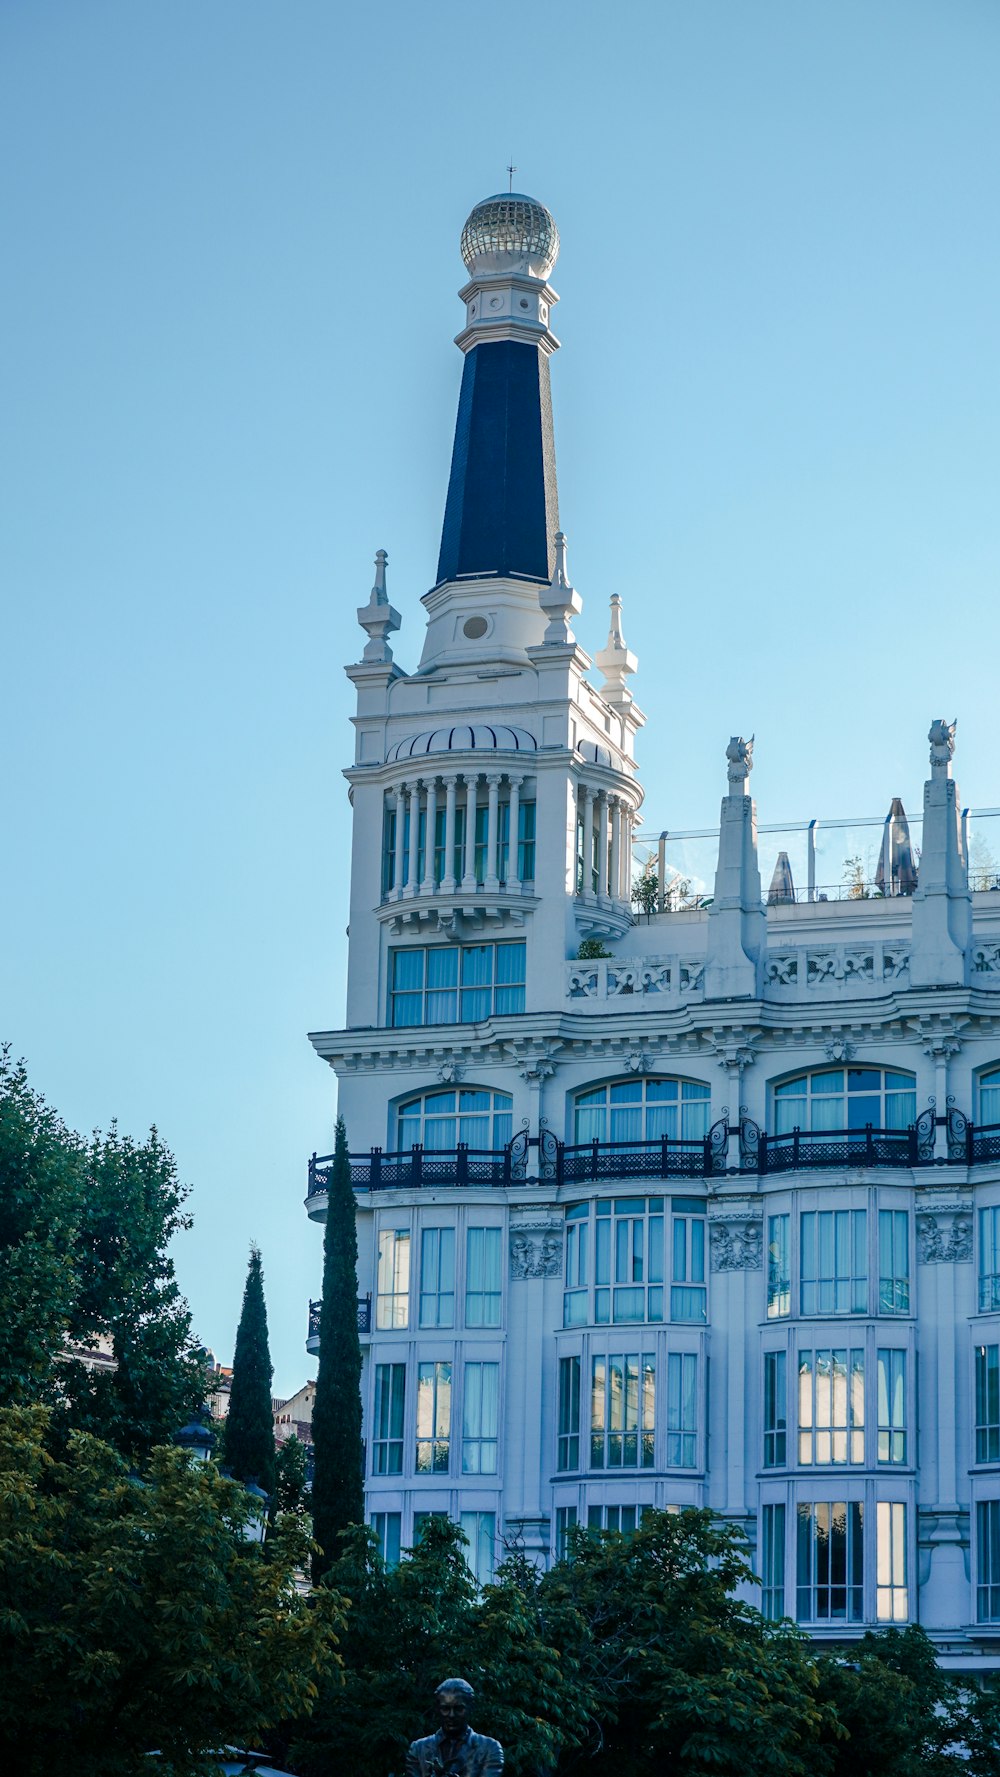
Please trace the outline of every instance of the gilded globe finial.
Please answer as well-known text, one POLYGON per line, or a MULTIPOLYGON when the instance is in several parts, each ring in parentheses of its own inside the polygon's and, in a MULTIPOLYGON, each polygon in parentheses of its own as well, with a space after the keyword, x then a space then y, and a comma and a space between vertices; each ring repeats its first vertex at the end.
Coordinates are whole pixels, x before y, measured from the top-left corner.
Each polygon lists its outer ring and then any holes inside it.
POLYGON ((470 275, 487 275, 520 270, 546 280, 555 266, 559 250, 559 234, 553 217, 545 206, 524 194, 510 192, 492 195, 476 205, 466 221, 461 238, 461 254, 470 275))

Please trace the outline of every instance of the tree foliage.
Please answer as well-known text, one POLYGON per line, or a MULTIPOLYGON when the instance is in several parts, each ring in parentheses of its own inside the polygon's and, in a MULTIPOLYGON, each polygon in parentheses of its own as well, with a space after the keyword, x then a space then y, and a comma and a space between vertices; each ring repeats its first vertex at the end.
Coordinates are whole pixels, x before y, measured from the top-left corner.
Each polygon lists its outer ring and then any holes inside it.
POLYGON ((276 1477, 273 1410, 271 1388, 273 1369, 269 1353, 268 1331, 260 1249, 252 1246, 236 1338, 229 1406, 225 1422, 223 1446, 225 1465, 234 1478, 245 1483, 253 1481, 271 1497, 275 1493, 276 1477))
POLYGON ((121 1136, 114 1127, 87 1142, 68 1129, 29 1084, 23 1064, 14 1066, 6 1053, 0 1059, 0 1402, 41 1403, 53 1407, 52 1431, 57 1438, 76 1428, 102 1436, 130 1457, 140 1458, 191 1416, 204 1394, 204 1354, 193 1346, 189 1312, 179 1290, 168 1248, 174 1234, 190 1225, 173 1158, 154 1130, 142 1145, 121 1136), (96 1371, 69 1353, 72 1347, 92 1347, 102 1334, 111 1340, 114 1369, 96 1371))
POLYGON ((264 1551, 241 1535, 251 1505, 243 1488, 173 1448, 156 1448, 140 1483, 109 1444, 73 1431, 61 1456, 50 1455, 45 1408, 0 1409, 0 1651, 5 1679, 0 1691, 0 1743, 20 1777, 41 1777, 69 1767, 90 1777, 132 1777, 151 1750, 161 1753, 156 1769, 180 1777, 213 1769, 206 1753, 223 1745, 259 1743, 280 1717, 309 1712, 321 1680, 329 1686, 336 1671, 343 1602, 328 1588, 311 1602, 298 1595, 294 1576, 308 1556, 307 1532, 298 1521, 280 1519, 264 1551))
POLYGON ((337 1119, 334 1156, 330 1174, 324 1242, 324 1261, 319 1360, 312 1420, 314 1459, 312 1502, 314 1536, 319 1549, 313 1560, 313 1580, 317 1583, 336 1556, 338 1535, 352 1525, 362 1524, 364 1515, 362 1460, 361 1354, 357 1323, 357 1257, 356 1212, 345 1124, 337 1119))
POLYGON ((340 1769, 357 1777, 381 1777, 401 1771, 408 1742, 435 1727, 433 1692, 445 1676, 465 1676, 477 1690, 475 1725, 502 1740, 511 1777, 553 1764, 564 1741, 586 1732, 586 1718, 573 1694, 571 1667, 550 1644, 542 1630, 538 1575, 527 1577, 518 1564, 498 1576, 500 1583, 479 1593, 464 1556, 465 1539, 454 1523, 431 1517, 415 1547, 393 1570, 385 1568, 371 1531, 359 1526, 343 1537, 340 1554, 328 1570, 327 1581, 351 1600, 341 1649, 344 1659, 343 1684, 324 1688, 311 1721, 294 1738, 291 1755, 296 1769, 315 1777, 340 1769))
POLYGON ((828 1713, 818 1696, 818 1674, 804 1637, 791 1624, 771 1624, 736 1594, 754 1581, 741 1532, 707 1512, 689 1510, 675 1515, 649 1510, 631 1537, 612 1532, 571 1531, 571 1553, 542 1579, 541 1592, 547 1629, 556 1646, 573 1652, 590 1709, 597 1750, 588 1770, 598 1777, 627 1770, 631 1777, 692 1777, 701 1773, 733 1777, 764 1770, 772 1777, 814 1777, 816 1744, 828 1713))
POLYGON ((299 1514, 307 1510, 308 1487, 307 1446, 293 1433, 281 1443, 276 1456, 275 1510, 299 1514))

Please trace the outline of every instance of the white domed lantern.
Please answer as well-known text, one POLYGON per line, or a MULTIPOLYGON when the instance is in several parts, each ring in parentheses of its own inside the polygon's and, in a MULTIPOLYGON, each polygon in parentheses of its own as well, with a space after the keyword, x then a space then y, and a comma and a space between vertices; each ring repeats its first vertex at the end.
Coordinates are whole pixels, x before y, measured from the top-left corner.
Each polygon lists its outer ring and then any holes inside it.
POLYGON ((476 278, 507 274, 517 271, 546 281, 555 266, 559 250, 559 235, 554 219, 546 207, 532 197, 511 193, 493 195, 477 204, 466 221, 461 238, 462 256, 470 276, 476 278))

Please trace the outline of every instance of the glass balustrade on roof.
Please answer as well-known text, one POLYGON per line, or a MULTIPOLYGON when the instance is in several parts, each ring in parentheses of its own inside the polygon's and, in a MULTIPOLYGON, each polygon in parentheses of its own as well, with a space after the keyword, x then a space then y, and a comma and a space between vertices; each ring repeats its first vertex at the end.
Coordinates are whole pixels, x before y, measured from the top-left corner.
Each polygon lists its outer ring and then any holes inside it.
MULTIPOLYGON (((918 883, 922 833, 922 813, 909 814, 897 798, 884 815, 826 820, 818 817, 757 826, 762 901, 771 906, 851 899, 877 899, 912 895, 918 883)), ((636 835, 633 846, 633 877, 657 876, 659 910, 671 912, 708 907, 713 897, 719 838, 719 828, 670 831, 645 829, 636 835)), ((972 890, 1000 892, 1000 809, 963 809, 961 819, 972 890)))

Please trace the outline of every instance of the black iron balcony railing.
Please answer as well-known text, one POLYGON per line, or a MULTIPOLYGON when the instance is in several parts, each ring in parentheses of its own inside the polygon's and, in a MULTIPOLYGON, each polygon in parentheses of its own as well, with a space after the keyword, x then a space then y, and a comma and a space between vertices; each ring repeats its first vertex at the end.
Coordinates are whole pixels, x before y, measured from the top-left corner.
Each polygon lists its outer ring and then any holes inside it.
MULTIPOLYGON (((535 1138, 522 1131, 501 1151, 471 1149, 461 1144, 450 1150, 428 1150, 416 1145, 408 1151, 384 1153, 380 1148, 350 1156, 352 1185, 356 1191, 484 1185, 501 1186, 525 1184, 562 1185, 607 1180, 655 1180, 721 1176, 730 1171, 729 1124, 720 1118, 704 1138, 565 1144, 548 1131, 535 1138)), ((944 1117, 928 1109, 907 1129, 860 1128, 837 1131, 792 1130, 771 1136, 746 1116, 739 1126, 739 1172, 762 1174, 818 1169, 927 1167, 944 1158, 935 1152, 936 1126, 945 1126, 947 1163, 973 1165, 1000 1162, 1000 1124, 976 1126, 952 1105, 944 1117)), ((309 1163, 309 1196, 326 1193, 333 1156, 313 1156, 309 1163)))
POLYGON ((663 1138, 632 1142, 599 1142, 570 1145, 558 1143, 555 1179, 558 1184, 608 1179, 691 1177, 702 1177, 725 1172, 728 1129, 722 1121, 706 1137, 687 1140, 663 1138))
POLYGON ((886 1130, 867 1125, 863 1129, 838 1132, 793 1130, 779 1135, 760 1134, 756 1168, 744 1166, 744 1170, 756 1170, 761 1174, 808 1169, 859 1167, 913 1167, 926 1163, 919 1155, 916 1127, 900 1130, 886 1130))
MULTIPOLYGON (((359 1333, 369 1333, 371 1329, 371 1297, 370 1293, 364 1297, 357 1298, 357 1325, 359 1333)), ((318 1338, 320 1333, 322 1304, 321 1300, 310 1300, 308 1315, 308 1339, 318 1338)))

